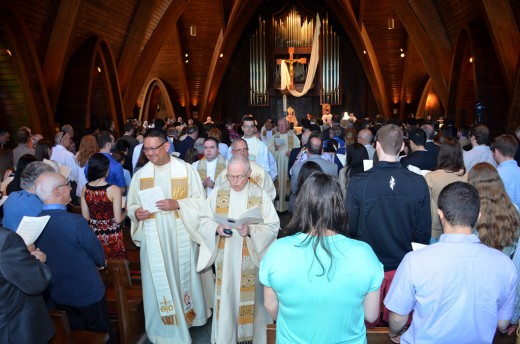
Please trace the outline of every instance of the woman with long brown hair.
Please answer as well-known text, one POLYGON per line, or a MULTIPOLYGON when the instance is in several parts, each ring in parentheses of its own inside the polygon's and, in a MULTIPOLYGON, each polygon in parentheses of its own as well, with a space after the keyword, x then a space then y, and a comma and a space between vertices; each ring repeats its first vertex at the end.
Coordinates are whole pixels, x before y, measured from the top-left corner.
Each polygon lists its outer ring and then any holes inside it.
POLYGON ((460 144, 456 138, 445 138, 439 151, 437 162, 437 169, 426 174, 425 178, 429 188, 430 196, 432 223, 432 231, 430 243, 437 242, 442 234, 442 228, 437 210, 437 201, 440 193, 444 187, 451 183, 459 181, 467 182, 467 174, 464 165, 462 150, 460 144))
POLYGON ((99 152, 99 147, 97 143, 96 137, 92 135, 86 135, 81 139, 79 149, 76 155, 76 159, 78 164, 78 179, 76 193, 76 197, 81 197, 81 191, 87 182, 86 173, 84 170, 89 158, 95 153, 99 152))
POLYGON ((481 241, 488 246, 501 250, 510 257, 514 251, 518 236, 518 232, 520 221, 518 210, 513 204, 506 192, 504 185, 495 167, 488 163, 477 163, 470 171, 468 175, 468 182, 476 187, 479 192, 480 200, 480 209, 481 215, 476 224, 476 230, 481 241))
POLYGON ((383 277, 383 268, 369 244, 348 238, 348 219, 338 179, 325 173, 315 172, 304 182, 296 198, 293 217, 282 233, 283 238, 272 243, 260 264, 259 278, 264 287, 264 303, 269 313, 277 322, 277 341, 300 343, 339 343, 366 343, 366 330, 364 321, 373 322, 379 318, 380 288, 383 277))

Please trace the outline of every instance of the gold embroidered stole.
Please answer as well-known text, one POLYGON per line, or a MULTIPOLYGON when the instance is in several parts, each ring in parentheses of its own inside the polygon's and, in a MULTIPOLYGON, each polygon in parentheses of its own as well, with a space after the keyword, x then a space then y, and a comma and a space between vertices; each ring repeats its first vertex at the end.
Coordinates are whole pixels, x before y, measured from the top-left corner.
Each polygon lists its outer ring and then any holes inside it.
MULTIPOLYGON (((150 242, 148 246, 148 251, 153 250, 153 252, 147 252, 149 259, 151 272, 157 298, 158 305, 161 315, 161 319, 164 325, 179 325, 174 303, 166 274, 164 262, 169 257, 165 257, 160 244, 160 239, 154 214, 144 222, 145 230, 145 234, 150 242), (160 254, 154 250, 161 250, 160 254), (170 292, 165 291, 166 286, 170 292), (150 237, 150 232, 153 232, 150 237)), ((177 227, 177 252, 179 265, 179 269, 181 292, 181 302, 183 302, 183 313, 188 324, 191 325, 196 315, 191 299, 191 269, 190 264, 191 254, 190 239, 182 221, 178 210, 174 210, 173 213, 177 227)), ((188 197, 188 179, 186 170, 186 177, 171 177, 171 194, 173 199, 178 200, 184 199, 188 197)), ((147 176, 140 179, 140 190, 148 189, 154 187, 155 167, 151 166, 142 167, 149 169, 150 167, 154 169, 151 177, 147 176)), ((147 171, 149 176, 151 171, 147 171)))
MULTIPOLYGON (((203 157, 199 162, 197 166, 197 171, 199 174, 202 182, 207 176, 207 161, 205 157, 203 157)), ((217 163, 215 171, 214 179, 215 181, 220 174, 220 173, 226 169, 226 162, 223 157, 219 154, 218 153, 217 159, 217 163)))
MULTIPOLYGON (((253 337, 255 297, 256 269, 248 249, 246 238, 244 236, 242 246, 242 253, 241 276, 240 295, 238 319, 238 334, 237 343, 252 343, 253 337)), ((216 309, 217 318, 219 320, 224 254, 226 238, 219 237, 217 246, 216 269, 217 298, 216 309)), ((230 187, 227 181, 217 192, 216 209, 216 213, 224 216, 228 216, 230 200, 230 187)), ((251 208, 255 205, 262 206, 262 196, 261 188, 253 183, 249 183, 248 188, 248 193, 247 208, 251 208)))

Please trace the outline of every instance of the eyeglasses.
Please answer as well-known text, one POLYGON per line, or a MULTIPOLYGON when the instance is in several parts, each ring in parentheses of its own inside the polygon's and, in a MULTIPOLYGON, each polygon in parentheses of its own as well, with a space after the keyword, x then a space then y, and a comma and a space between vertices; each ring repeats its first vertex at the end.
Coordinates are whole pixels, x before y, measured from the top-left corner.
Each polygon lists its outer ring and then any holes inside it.
POLYGON ((256 126, 252 125, 244 125, 242 126, 244 129, 248 129, 253 128, 256 126))
POLYGON ((166 141, 164 142, 158 146, 156 147, 143 147, 142 150, 144 153, 154 153, 162 146, 166 143, 166 141))
POLYGON ((235 176, 226 174, 226 178, 231 181, 240 181, 244 179, 245 178, 247 178, 247 174, 245 175, 239 175, 235 176))
POLYGON ((236 152, 237 152, 241 153, 249 151, 248 150, 248 148, 242 148, 240 149, 234 149, 231 151, 236 152))

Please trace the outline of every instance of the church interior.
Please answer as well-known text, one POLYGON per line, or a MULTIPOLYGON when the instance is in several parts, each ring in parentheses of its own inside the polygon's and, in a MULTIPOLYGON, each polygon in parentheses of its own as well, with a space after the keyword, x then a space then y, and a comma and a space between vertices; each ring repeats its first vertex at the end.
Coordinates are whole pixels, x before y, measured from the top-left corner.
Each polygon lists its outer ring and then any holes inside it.
MULTIPOLYGON (((345 112, 373 120, 378 116, 404 122, 412 113, 415 118, 427 118, 433 122, 451 118, 457 127, 485 123, 493 134, 514 133, 520 124, 520 0, 60 0, 0 0, 0 127, 14 133, 23 125, 51 139, 64 124, 70 124, 80 137, 96 128, 112 128, 120 134, 129 119, 151 123, 155 119, 180 118, 204 122, 209 115, 215 121, 240 123, 243 115, 252 114, 260 127, 266 120, 284 118, 290 106, 299 122, 308 114, 321 117, 324 106, 341 118, 345 112)), ((145 342, 138 248, 131 242, 128 225, 125 232, 129 264, 109 266, 109 307, 118 318, 118 338, 121 343, 145 342)), ((194 343, 207 343, 211 331, 208 327, 193 330, 194 343)), ((388 337, 376 331, 368 334, 368 343, 388 343, 388 337)), ((512 343, 516 337, 497 338, 500 343, 512 343)), ((279 217, 287 224, 289 215, 279 217)), ((86 342, 85 338, 77 337, 75 342, 86 342)))
POLYGON ((112 121, 119 130, 127 118, 138 118, 142 121, 172 116, 205 120, 209 115, 218 120, 238 120, 245 114, 251 113, 262 123, 264 119, 281 117, 287 105, 295 108, 297 118, 303 118, 306 113, 319 114, 323 103, 331 103, 331 113, 340 114, 347 112, 368 117, 383 116, 402 120, 412 113, 419 117, 452 116, 458 125, 475 123, 476 102, 485 107, 484 122, 495 132, 511 132, 518 126, 520 101, 519 34, 520 2, 516 0, 386 0, 378 1, 356 0, 301 0, 289 1, 259 0, 189 0, 112 1, 70 0, 18 1, 1 1, 0 14, 0 76, 2 125, 11 131, 28 124, 36 131, 48 136, 60 125, 68 123, 81 132, 95 125, 105 125, 112 121), (292 60, 294 89, 301 93, 310 70, 311 47, 318 17, 321 25, 315 61, 314 77, 305 95, 296 97, 281 88, 281 59, 292 60))

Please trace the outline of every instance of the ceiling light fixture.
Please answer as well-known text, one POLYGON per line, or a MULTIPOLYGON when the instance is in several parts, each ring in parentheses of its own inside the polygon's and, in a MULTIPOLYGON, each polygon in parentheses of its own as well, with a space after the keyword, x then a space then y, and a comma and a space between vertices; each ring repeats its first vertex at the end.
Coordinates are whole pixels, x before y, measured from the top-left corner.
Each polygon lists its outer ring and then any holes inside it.
POLYGON ((191 36, 195 37, 197 34, 196 30, 196 26, 190 26, 190 36, 191 36))
POLYGON ((12 56, 12 54, 10 50, 8 49, 6 49, 7 54, 10 56, 12 56))
POLYGON ((220 59, 221 58, 224 56, 222 52, 220 55, 220 59))
POLYGON ((366 50, 363 50, 363 53, 366 54, 367 53, 366 50))
POLYGON ((395 22, 393 17, 389 16, 387 19, 387 26, 389 30, 391 30, 395 28, 395 22))
POLYGON ((470 63, 473 63, 473 57, 470 57, 469 60, 470 63))

